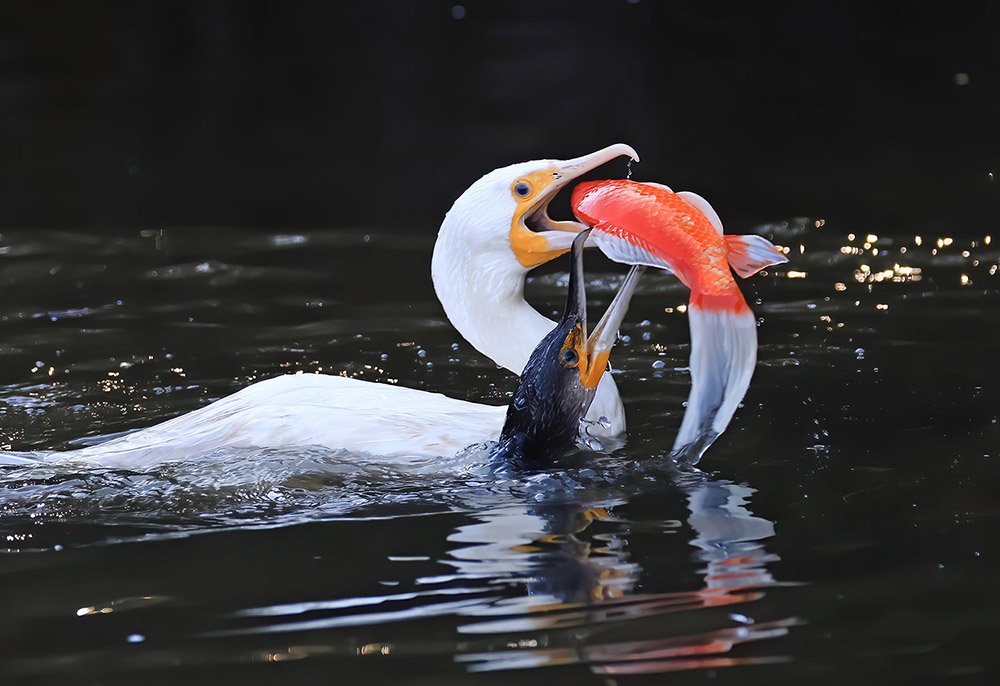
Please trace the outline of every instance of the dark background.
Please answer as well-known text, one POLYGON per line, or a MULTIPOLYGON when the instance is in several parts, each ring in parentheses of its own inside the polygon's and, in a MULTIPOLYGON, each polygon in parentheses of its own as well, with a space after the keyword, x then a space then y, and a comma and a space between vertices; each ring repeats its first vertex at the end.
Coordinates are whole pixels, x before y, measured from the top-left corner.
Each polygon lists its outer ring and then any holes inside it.
POLYGON ((996 128, 1000 107, 1000 6, 990 2, 580 2, 427 2, 0 2, 0 227, 97 227, 113 229, 193 225, 262 226, 390 226, 434 230, 455 197, 485 170, 526 159, 576 156, 620 140, 634 145, 643 158, 635 176, 701 192, 736 227, 795 216, 849 218, 853 227, 886 233, 933 230, 980 235, 1000 210, 990 172, 1000 173, 996 128))

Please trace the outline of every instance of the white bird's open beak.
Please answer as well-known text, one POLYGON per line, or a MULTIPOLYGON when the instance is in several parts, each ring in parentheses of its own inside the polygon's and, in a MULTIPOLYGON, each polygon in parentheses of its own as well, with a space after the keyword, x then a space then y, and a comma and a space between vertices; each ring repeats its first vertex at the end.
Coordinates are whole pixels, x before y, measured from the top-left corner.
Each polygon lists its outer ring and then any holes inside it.
MULTIPOLYGON (((538 223, 532 227, 535 231, 543 230, 560 231, 576 234, 589 227, 577 221, 554 221, 548 217, 547 209, 550 202, 560 190, 592 170, 621 156, 627 156, 632 160, 638 162, 640 157, 630 145, 618 143, 606 147, 590 154, 568 160, 555 161, 554 168, 551 172, 554 181, 540 194, 530 213, 529 221, 533 220, 538 223)), ((569 248, 572 243, 572 236, 562 238, 567 241, 565 247, 569 248)))
POLYGON ((548 205, 558 192, 581 176, 605 163, 624 155, 635 161, 639 160, 638 155, 630 145, 618 143, 589 154, 568 160, 553 160, 550 167, 528 175, 522 179, 531 189, 531 195, 525 198, 514 216, 511 231, 511 245, 519 262, 529 268, 542 264, 568 251, 576 234, 589 227, 577 221, 553 221, 548 214, 548 205))

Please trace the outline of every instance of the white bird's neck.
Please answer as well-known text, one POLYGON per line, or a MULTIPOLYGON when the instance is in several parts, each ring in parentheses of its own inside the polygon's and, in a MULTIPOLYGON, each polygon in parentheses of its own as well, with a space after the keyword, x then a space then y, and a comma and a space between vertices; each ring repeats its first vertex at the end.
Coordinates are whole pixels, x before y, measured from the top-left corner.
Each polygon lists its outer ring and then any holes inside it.
POLYGON ((524 300, 524 281, 527 270, 518 265, 508 245, 486 248, 471 245, 462 232, 453 230, 450 225, 456 218, 449 214, 442 226, 432 257, 432 278, 437 295, 450 321, 468 342, 499 365, 517 374, 521 373, 531 353, 542 338, 556 325, 535 310, 524 300))

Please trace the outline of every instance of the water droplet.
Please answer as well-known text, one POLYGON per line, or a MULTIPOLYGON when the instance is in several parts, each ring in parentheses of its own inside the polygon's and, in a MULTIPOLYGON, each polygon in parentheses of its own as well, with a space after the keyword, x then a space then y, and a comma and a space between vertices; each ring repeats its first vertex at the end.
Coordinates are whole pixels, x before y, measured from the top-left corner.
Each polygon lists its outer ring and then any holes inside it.
POLYGON ((666 363, 662 360, 657 360, 652 363, 652 368, 657 369, 661 369, 665 367, 666 363))

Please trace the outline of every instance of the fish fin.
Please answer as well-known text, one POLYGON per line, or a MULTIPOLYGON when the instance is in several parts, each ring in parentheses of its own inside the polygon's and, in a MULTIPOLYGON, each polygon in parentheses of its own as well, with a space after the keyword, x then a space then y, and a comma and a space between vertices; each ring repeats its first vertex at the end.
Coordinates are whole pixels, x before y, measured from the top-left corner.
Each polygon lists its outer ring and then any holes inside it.
POLYGON ((756 361, 757 341, 756 320, 741 296, 720 298, 699 297, 694 296, 688 310, 691 339, 690 372, 692 385, 683 419, 673 447, 672 457, 690 464, 696 463, 712 443, 726 428, 748 388, 756 361))
POLYGON ((698 194, 688 191, 680 191, 675 194, 680 197, 686 202, 694 207, 702 213, 712 224, 716 229, 721 237, 724 233, 723 226, 720 218, 716 212, 708 202, 698 194))
POLYGON ((788 258, 775 246, 768 240, 759 235, 724 236, 728 253, 729 263, 739 276, 743 278, 749 277, 768 266, 788 262, 788 258))
POLYGON ((643 185, 648 186, 664 189, 672 193, 675 193, 672 189, 664 184, 656 182, 638 182, 643 185))
POLYGON ((590 239, 609 259, 621 263, 631 265, 643 265, 660 269, 673 275, 674 271, 670 262, 654 253, 650 245, 641 239, 630 236, 629 240, 620 237, 618 227, 603 221, 596 224, 590 239))

